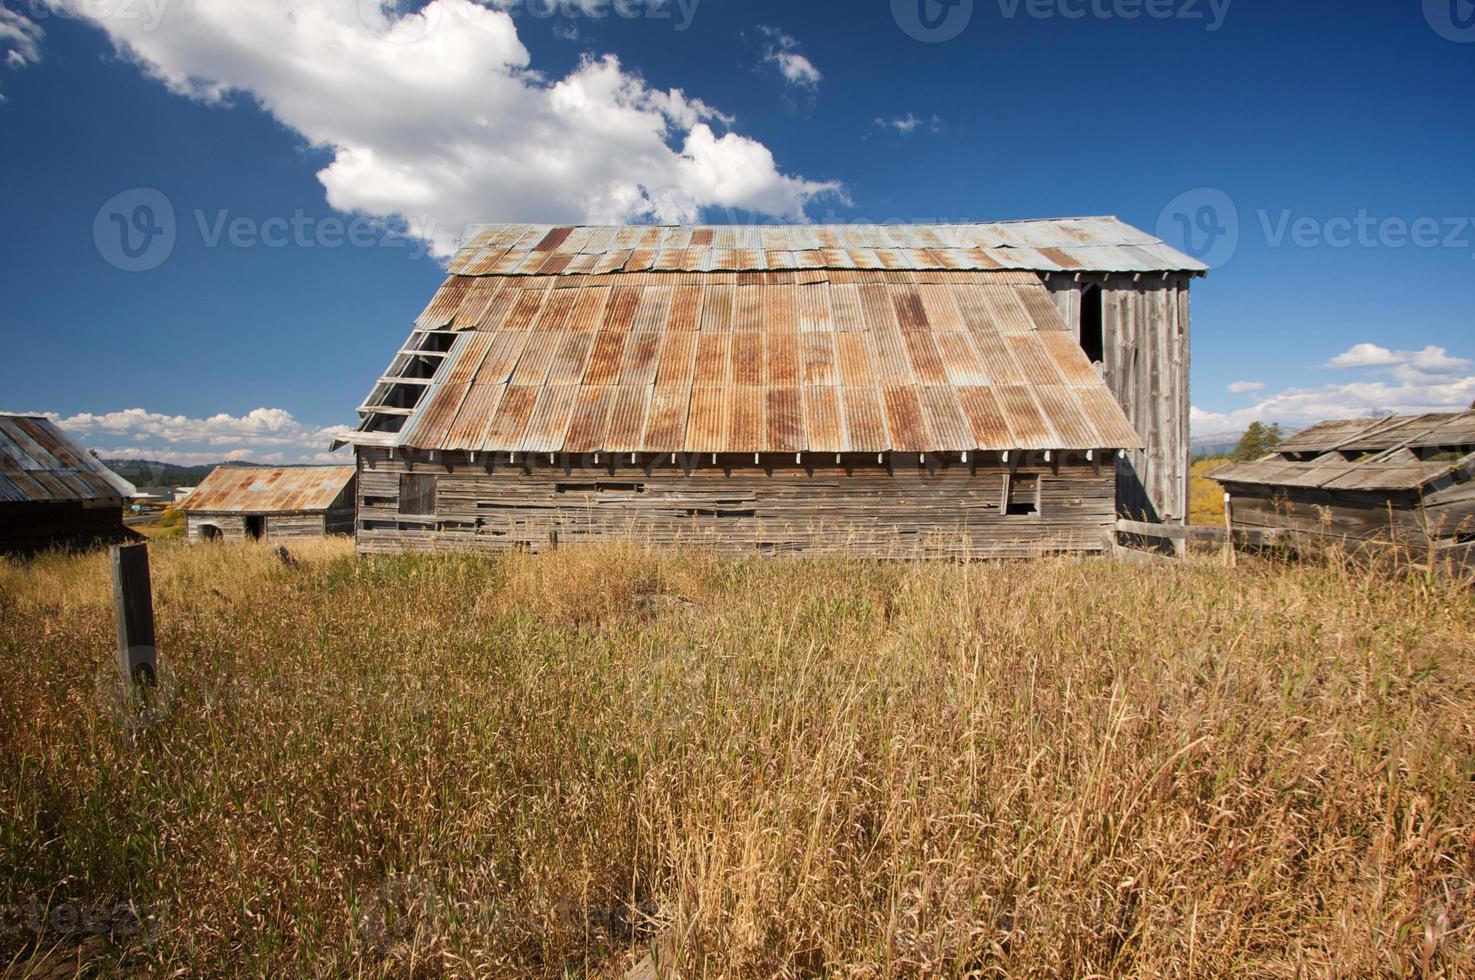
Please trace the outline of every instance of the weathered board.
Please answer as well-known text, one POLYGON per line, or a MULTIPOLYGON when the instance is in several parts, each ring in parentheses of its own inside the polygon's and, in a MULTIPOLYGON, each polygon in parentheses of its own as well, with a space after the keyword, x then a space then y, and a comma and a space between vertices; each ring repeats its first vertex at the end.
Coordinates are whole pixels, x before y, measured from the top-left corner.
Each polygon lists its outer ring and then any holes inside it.
POLYGON ((452 548, 540 550, 569 543, 631 538, 657 544, 693 543, 732 553, 848 554, 871 557, 1029 557, 1048 552, 1102 552, 1110 547, 1114 518, 1115 475, 1112 466, 1086 461, 1084 453, 1058 454, 1048 463, 1039 452, 1005 465, 996 453, 969 462, 933 460, 930 471, 917 456, 847 457, 838 466, 832 457, 763 456, 757 466, 752 456, 686 457, 644 457, 634 466, 628 457, 550 461, 546 455, 468 459, 466 454, 391 453, 381 449, 359 448, 357 545, 365 553, 452 548), (403 475, 434 476, 433 514, 403 514, 400 497, 403 475), (1006 514, 1007 476, 1013 480, 1016 505, 1034 513, 1006 514))

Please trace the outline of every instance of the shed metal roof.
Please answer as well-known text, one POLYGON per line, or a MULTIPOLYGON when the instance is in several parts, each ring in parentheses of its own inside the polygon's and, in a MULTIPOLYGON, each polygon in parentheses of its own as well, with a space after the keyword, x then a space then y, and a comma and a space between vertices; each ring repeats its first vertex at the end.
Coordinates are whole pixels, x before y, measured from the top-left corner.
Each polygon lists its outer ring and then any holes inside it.
POLYGON ((534 453, 653 453, 943 452, 976 450, 1137 448, 1141 440, 1065 325, 1037 274, 1009 271, 802 270, 736 273, 621 273, 585 276, 451 277, 418 321, 419 329, 460 331, 432 380, 397 433, 361 432, 349 442, 459 451, 534 453))
POLYGON ((115 474, 89 452, 78 445, 50 420, 39 416, 0 415, 0 502, 53 502, 103 500, 121 501, 135 492, 133 485, 115 474))
POLYGON ((1388 491, 1419 489, 1475 462, 1475 411, 1461 413, 1324 421, 1288 438, 1271 454, 1258 460, 1228 465, 1208 474, 1219 483, 1249 484, 1306 489, 1388 491), (1434 451, 1446 458, 1426 459, 1434 451))
POLYGON ((1044 220, 932 225, 580 226, 493 224, 468 227, 464 244, 451 263, 450 272, 460 275, 599 275, 623 272, 734 272, 794 269, 1019 270, 1038 272, 1205 273, 1209 267, 1112 216, 1044 220))
POLYGON ((356 468, 352 466, 326 467, 257 467, 221 466, 212 471, 186 498, 180 509, 190 513, 258 513, 311 512, 327 510, 355 476, 356 468))

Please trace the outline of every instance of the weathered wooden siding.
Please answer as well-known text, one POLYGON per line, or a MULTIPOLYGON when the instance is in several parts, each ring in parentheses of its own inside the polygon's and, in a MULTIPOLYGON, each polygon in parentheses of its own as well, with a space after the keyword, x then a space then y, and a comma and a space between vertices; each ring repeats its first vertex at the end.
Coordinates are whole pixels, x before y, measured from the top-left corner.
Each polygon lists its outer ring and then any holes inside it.
POLYGON ((90 544, 122 540, 126 534, 123 523, 121 505, 116 501, 17 501, 0 503, 0 552, 28 553, 49 548, 85 547, 90 544))
POLYGON ((1058 308, 1079 339, 1082 290, 1089 284, 1102 287, 1105 360, 1101 367, 1103 377, 1147 447, 1119 461, 1118 506, 1121 515, 1138 520, 1183 524, 1188 514, 1190 467, 1190 340, 1189 277, 1176 274, 1167 277, 1093 276, 1077 281, 1073 275, 1046 276, 1058 308))
MULTIPOLYGON (((327 534, 352 534, 354 525, 351 499, 347 505, 326 513, 263 514, 264 527, 262 540, 270 541, 323 537, 327 534)), ((190 541, 205 541, 203 528, 207 525, 219 527, 225 540, 243 540, 246 536, 246 519, 244 515, 231 513, 217 514, 205 512, 188 514, 187 519, 187 535, 190 541)))
POLYGON ((1475 540, 1475 494, 1469 493, 1422 497, 1417 491, 1379 492, 1270 487, 1261 485, 1230 485, 1231 511, 1235 527, 1285 530, 1351 541, 1389 542, 1421 549, 1433 543, 1454 544, 1475 540))
POLYGON ((663 456, 651 467, 629 465, 628 455, 612 465, 551 465, 546 457, 470 465, 464 454, 442 455, 432 464, 426 454, 411 455, 409 462, 376 449, 359 449, 357 548, 366 553, 445 547, 540 550, 556 544, 629 537, 655 543, 697 543, 733 553, 847 553, 878 557, 927 556, 1026 557, 1049 551, 1100 551, 1108 547, 1114 518, 1114 477, 1109 464, 1099 469, 1078 453, 1046 464, 1037 453, 1015 467, 1015 475, 1040 477, 1038 514, 1008 515, 1002 513, 1005 467, 990 453, 991 462, 942 465, 931 475, 913 459, 906 465, 878 465, 875 458, 795 464, 793 457, 767 458, 757 467, 751 457, 701 457, 688 472, 663 456), (434 514, 400 514, 401 476, 409 473, 436 478, 434 514))

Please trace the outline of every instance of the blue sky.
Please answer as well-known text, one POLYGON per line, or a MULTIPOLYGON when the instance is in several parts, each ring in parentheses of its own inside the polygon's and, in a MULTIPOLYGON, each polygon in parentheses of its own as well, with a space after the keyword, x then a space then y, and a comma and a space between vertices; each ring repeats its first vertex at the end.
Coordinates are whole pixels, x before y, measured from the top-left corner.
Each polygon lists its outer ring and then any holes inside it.
POLYGON ((354 423, 354 409, 444 274, 440 262, 464 224, 501 220, 946 221, 1113 214, 1206 258, 1216 270, 1193 291, 1195 433, 1234 431, 1256 417, 1294 425, 1333 415, 1463 408, 1475 399, 1475 199, 1469 180, 1475 158, 1475 6, 1466 0, 1366 4, 1209 0, 862 0, 803 3, 742 0, 443 0, 401 8, 374 0, 0 0, 0 178, 9 232, 0 241, 0 410, 52 413, 102 452, 176 460, 319 458, 334 427, 354 423), (132 222, 130 256, 115 221, 132 222))

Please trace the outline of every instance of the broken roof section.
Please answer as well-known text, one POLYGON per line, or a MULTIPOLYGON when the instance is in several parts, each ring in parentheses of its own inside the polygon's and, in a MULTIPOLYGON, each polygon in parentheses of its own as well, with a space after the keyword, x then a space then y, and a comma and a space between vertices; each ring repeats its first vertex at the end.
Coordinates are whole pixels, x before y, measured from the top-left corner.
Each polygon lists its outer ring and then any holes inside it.
POLYGON ((114 473, 88 451, 77 444, 49 419, 38 416, 0 415, 0 502, 54 502, 108 500, 122 501, 136 492, 134 486, 114 473))
MULTIPOLYGON (((367 445, 458 451, 528 453, 856 453, 997 450, 1096 450, 1137 448, 1141 440, 1069 331, 1036 273, 1010 271, 819 270, 812 271, 451 276, 417 322, 417 332, 364 404, 365 429, 347 441, 367 445), (438 351, 422 347, 431 336, 447 339, 438 351)), ((624 229, 637 242, 646 230, 624 229)))
POLYGON ((1221 483, 1265 485, 1289 488, 1360 491, 1404 491, 1421 489, 1460 471, 1475 470, 1475 412, 1324 421, 1286 439, 1272 454, 1255 461, 1228 465, 1212 472, 1209 477, 1221 483))
POLYGON ((507 224, 472 226, 449 269, 455 275, 600 275, 624 272, 747 272, 791 269, 1014 270, 1037 272, 1170 273, 1204 274, 1208 267, 1150 235, 1110 216, 986 223, 912 225, 876 225, 570 226, 507 224))
POLYGON ((222 466, 212 471, 185 500, 179 509, 191 513, 216 513, 271 514, 295 512, 320 512, 328 510, 355 477, 357 467, 268 467, 222 466))

